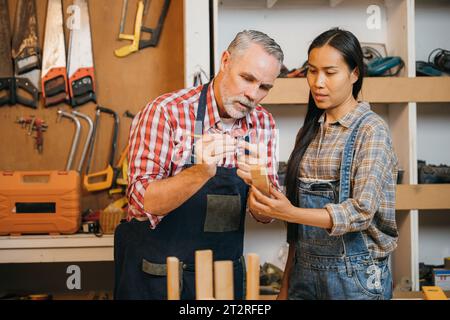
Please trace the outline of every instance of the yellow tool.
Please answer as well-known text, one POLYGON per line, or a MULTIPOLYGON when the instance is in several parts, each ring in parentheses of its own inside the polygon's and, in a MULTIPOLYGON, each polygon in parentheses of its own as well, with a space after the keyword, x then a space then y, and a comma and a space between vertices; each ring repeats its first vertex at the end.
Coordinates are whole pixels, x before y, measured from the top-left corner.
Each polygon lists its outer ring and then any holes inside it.
POLYGON ((425 297, 425 300, 448 300, 447 296, 445 294, 441 288, 437 286, 423 286, 422 289, 423 292, 425 297))
POLYGON ((91 192, 95 191, 99 191, 108 189, 112 186, 114 178, 114 172, 113 167, 115 151, 116 151, 118 134, 119 126, 119 118, 116 112, 110 109, 99 106, 97 106, 95 123, 94 126, 94 131, 91 142, 90 150, 87 163, 86 174, 83 182, 85 187, 87 191, 91 192), (113 134, 112 145, 109 162, 107 168, 101 172, 93 173, 89 173, 89 170, 91 162, 95 144, 96 131, 98 126, 100 116, 101 112, 111 114, 114 118, 114 125, 113 134), (104 179, 102 181, 98 181, 100 177, 104 179))
POLYGON ((136 51, 151 47, 157 47, 160 39, 165 19, 169 10, 170 0, 164 0, 159 19, 155 28, 150 28, 143 25, 144 18, 147 14, 149 0, 139 0, 135 23, 134 34, 130 35, 124 34, 124 29, 127 12, 128 0, 124 0, 123 4, 121 24, 120 23, 119 39, 132 41, 132 45, 125 46, 119 49, 115 50, 115 55, 118 57, 125 57, 136 51), (141 39, 142 32, 150 35, 150 39, 141 39))
POLYGON ((114 51, 117 57, 125 57, 134 52, 139 51, 139 45, 141 34, 142 25, 144 14, 144 1, 140 0, 138 4, 138 8, 135 23, 135 29, 133 35, 128 35, 123 33, 124 24, 124 20, 126 15, 126 11, 127 1, 124 1, 124 6, 120 32, 119 37, 120 40, 129 40, 133 41, 131 45, 128 45, 114 51))
POLYGON ((113 188, 109 191, 109 195, 111 195, 125 192, 125 189, 128 184, 128 177, 127 173, 128 169, 128 163, 127 159, 128 155, 128 144, 122 152, 121 156, 117 165, 114 169, 116 179, 114 184, 113 182, 113 188), (125 186, 125 188, 121 187, 117 188, 114 187, 118 185, 119 186, 125 186), (118 176, 120 171, 122 172, 122 177, 118 176))

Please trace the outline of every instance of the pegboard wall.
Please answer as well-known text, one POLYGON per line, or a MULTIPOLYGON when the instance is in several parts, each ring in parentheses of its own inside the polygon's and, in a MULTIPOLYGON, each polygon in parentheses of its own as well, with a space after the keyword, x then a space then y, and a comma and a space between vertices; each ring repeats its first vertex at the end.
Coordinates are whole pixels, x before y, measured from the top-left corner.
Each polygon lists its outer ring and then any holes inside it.
MULTIPOLYGON (((158 47, 145 49, 124 58, 117 58, 114 54, 114 50, 131 43, 130 41, 118 40, 122 6, 122 0, 90 0, 89 5, 94 59, 96 90, 98 104, 116 111, 120 117, 120 127, 118 145, 115 157, 117 163, 121 152, 127 143, 131 119, 122 116, 127 109, 135 114, 149 102, 161 94, 183 88, 184 82, 184 72, 183 0, 172 0, 170 6, 158 47)), ((71 111, 71 107, 65 103, 45 109, 42 97, 38 109, 31 109, 18 104, 14 106, 4 106, 0 108, 0 170, 64 170, 68 158, 75 129, 74 123, 66 117, 57 123, 57 109, 71 111), (35 140, 15 121, 21 117, 29 117, 33 115, 45 120, 49 128, 44 134, 43 154, 39 154, 35 147, 35 140)), ((112 139, 113 119, 103 114, 97 136, 96 146, 90 172, 104 170, 108 162, 112 139)), ((110 201, 105 192, 90 194, 84 191, 83 208, 101 209, 110 201)), ((38 17, 39 39, 42 49, 46 19, 47 1, 36 0, 38 17)), ((152 0, 144 26, 155 27, 161 11, 163 0, 152 0)), ((129 0, 125 32, 129 34, 134 33, 134 23, 138 0, 129 0)), ((80 120, 82 127, 79 146, 74 162, 76 167, 81 156, 83 144, 87 136, 88 128, 85 120, 80 120)), ((96 104, 89 103, 75 109, 94 119, 96 104)), ((13 30, 17 0, 8 0, 11 19, 11 30, 13 30)), ((72 0, 63 0, 63 7, 65 22, 69 18, 68 7, 72 4, 72 0)), ((68 47, 69 31, 65 24, 66 51, 68 47)))

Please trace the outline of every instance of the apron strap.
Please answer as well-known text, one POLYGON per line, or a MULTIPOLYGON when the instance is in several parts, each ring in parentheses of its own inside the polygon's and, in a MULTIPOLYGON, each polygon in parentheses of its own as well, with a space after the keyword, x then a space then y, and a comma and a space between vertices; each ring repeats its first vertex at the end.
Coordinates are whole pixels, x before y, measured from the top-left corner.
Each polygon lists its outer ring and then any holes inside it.
POLYGON ((191 159, 191 165, 195 164, 195 145, 196 143, 203 134, 204 120, 206 112, 207 98, 207 94, 210 83, 209 83, 205 85, 204 85, 202 89, 200 98, 198 106, 197 114, 195 123, 194 136, 194 142, 192 150, 191 159))

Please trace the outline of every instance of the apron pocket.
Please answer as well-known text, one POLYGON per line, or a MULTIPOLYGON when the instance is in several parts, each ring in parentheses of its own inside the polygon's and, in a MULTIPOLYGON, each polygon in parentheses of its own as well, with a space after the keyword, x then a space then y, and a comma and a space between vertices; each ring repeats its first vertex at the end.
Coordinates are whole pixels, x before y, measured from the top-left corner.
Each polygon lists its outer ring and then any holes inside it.
POLYGON ((207 209, 204 227, 204 232, 230 232, 239 230, 241 219, 241 202, 240 195, 209 195, 207 197, 207 209))
POLYGON ((167 265, 165 264, 160 264, 152 263, 143 258, 142 263, 142 271, 148 274, 155 276, 167 276, 167 265))

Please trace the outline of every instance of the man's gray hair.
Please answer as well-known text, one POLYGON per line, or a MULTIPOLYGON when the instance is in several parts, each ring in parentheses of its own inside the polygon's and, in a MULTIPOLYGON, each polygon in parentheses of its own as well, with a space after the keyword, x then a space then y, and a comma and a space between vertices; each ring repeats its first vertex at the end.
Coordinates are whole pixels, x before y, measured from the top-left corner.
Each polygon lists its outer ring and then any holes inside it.
POLYGON ((284 54, 280 46, 271 38, 266 34, 262 32, 253 30, 245 30, 238 33, 234 39, 230 44, 227 50, 233 55, 235 53, 240 53, 245 50, 253 43, 259 44, 268 54, 274 56, 279 62, 282 66, 284 59, 284 54))

